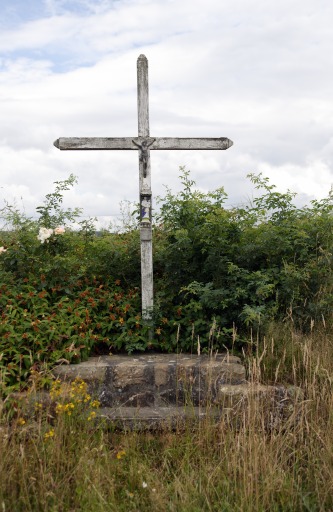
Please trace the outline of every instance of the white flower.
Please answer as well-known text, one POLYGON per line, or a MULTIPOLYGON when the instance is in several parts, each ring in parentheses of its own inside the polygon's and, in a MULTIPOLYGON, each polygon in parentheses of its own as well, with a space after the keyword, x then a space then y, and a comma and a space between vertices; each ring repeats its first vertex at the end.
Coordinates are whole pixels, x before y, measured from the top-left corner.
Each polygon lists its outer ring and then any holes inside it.
POLYGON ((144 480, 142 483, 142 487, 145 488, 149 487, 148 486, 148 485, 144 480))
POLYGON ((41 227, 38 234, 37 239, 41 241, 41 243, 44 243, 53 233, 53 229, 50 228, 50 229, 43 227, 41 227))
POLYGON ((8 250, 6 249, 5 249, 2 245, 0 248, 0 254, 5 252, 8 250))
POLYGON ((56 235, 63 234, 65 232, 65 228, 60 226, 56 227, 54 230, 54 234, 56 235))

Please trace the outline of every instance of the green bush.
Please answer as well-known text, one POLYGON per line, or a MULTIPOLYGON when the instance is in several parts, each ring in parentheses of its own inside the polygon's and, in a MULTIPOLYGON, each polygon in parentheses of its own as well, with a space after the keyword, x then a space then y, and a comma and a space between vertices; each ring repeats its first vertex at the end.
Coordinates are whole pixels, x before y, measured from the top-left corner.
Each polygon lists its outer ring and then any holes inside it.
POLYGON ((82 360, 92 354, 153 349, 165 351, 196 351, 199 343, 202 351, 229 348, 241 349, 251 328, 260 328, 263 335, 272 321, 288 319, 298 329, 307 330, 315 320, 330 322, 333 301, 332 246, 333 239, 332 194, 301 209, 293 204, 294 193, 280 193, 261 175, 249 177, 262 194, 245 208, 226 208, 225 203, 227 196, 223 188, 207 193, 197 191, 188 171, 181 168, 182 191, 175 195, 168 189, 164 198, 159 199, 160 207, 153 233, 155 305, 153 327, 143 324, 140 312, 140 255, 139 230, 132 223, 123 231, 96 233, 92 219, 80 223, 80 209, 63 209, 63 194, 77 182, 74 176, 55 184, 55 191, 47 195, 43 205, 37 208, 38 220, 29 219, 9 204, 1 212, 4 223, 0 243, 0 372, 6 387, 19 387, 29 376, 29 372, 53 365, 64 360, 71 362, 82 360))
POLYGON ((263 191, 262 195, 246 208, 225 208, 223 204, 226 198, 223 188, 207 195, 194 190, 188 171, 183 170, 181 178, 184 188, 177 196, 168 191, 162 202, 160 218, 164 235, 163 244, 158 248, 157 271, 164 278, 158 283, 160 296, 172 298, 173 304, 186 307, 191 303, 198 322, 203 317, 207 334, 207 322, 215 318, 220 328, 229 328, 235 321, 240 327, 291 316, 298 328, 305 328, 312 320, 331 317, 333 280, 332 268, 333 224, 333 194, 321 201, 313 201, 310 207, 296 208, 292 201, 295 195, 290 192, 280 193, 261 176, 249 175, 255 186, 263 191))

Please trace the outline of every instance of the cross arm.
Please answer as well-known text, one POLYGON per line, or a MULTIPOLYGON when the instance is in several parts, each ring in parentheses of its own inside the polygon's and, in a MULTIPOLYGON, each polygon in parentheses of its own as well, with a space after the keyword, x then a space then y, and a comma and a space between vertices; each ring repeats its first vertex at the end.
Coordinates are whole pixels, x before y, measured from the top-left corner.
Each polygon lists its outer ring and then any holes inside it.
POLYGON ((229 139, 225 137, 215 138, 181 138, 161 137, 156 139, 156 141, 151 145, 150 149, 169 150, 189 150, 191 149, 196 150, 225 150, 232 146, 233 142, 229 139))
POLYGON ((77 137, 67 138, 63 137, 58 139, 54 142, 54 146, 61 150, 138 150, 138 147, 142 147, 142 142, 146 141, 150 150, 225 150, 232 146, 233 142, 229 139, 225 137, 215 138, 194 138, 148 137, 121 137, 117 138, 113 137, 106 138, 96 137, 83 138, 77 137))
POLYGON ((81 137, 72 137, 68 138, 64 137, 61 137, 54 142, 54 146, 61 150, 131 150, 138 149, 137 145, 133 141, 133 137, 120 137, 116 138, 114 137, 110 138, 94 137, 83 138, 81 137))

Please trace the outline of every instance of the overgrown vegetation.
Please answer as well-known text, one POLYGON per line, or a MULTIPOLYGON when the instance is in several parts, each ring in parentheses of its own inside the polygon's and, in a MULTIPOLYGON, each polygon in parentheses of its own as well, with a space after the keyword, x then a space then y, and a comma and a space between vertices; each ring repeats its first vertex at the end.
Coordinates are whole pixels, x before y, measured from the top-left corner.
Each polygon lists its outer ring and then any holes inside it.
MULTIPOLYGON (((97 405, 87 393, 83 382, 75 381, 69 387, 55 381, 51 389, 51 395, 56 401, 56 407, 43 407, 37 399, 33 412, 28 412, 23 403, 12 401, 8 414, 5 401, 0 428, 0 503, 3 511, 36 512, 74 511, 79 512, 148 511, 189 511, 324 512, 333 510, 333 351, 332 334, 328 334, 322 326, 315 326, 310 334, 301 337, 297 332, 278 329, 265 341, 257 341, 257 350, 247 356, 250 381, 265 380, 280 382, 287 376, 289 381, 303 390, 304 398, 290 410, 286 419, 276 422, 273 418, 279 418, 279 410, 271 406, 265 409, 257 399, 250 400, 235 422, 225 415, 219 422, 205 421, 194 431, 190 425, 172 432, 137 433, 133 432, 122 433, 113 431, 110 424, 96 423, 94 418, 97 405)), ((35 373, 31 391, 33 396, 42 375, 35 373)))
POLYGON ((167 188, 165 197, 159 199, 160 209, 154 229, 154 274, 155 292, 154 337, 149 337, 140 312, 140 261, 139 230, 133 226, 122 232, 114 233, 107 230, 96 234, 92 221, 79 222, 80 210, 63 209, 63 194, 77 181, 72 175, 65 181, 56 183, 54 192, 47 195, 43 205, 37 208, 39 219, 35 222, 9 204, 1 211, 4 224, 1 234, 0 275, 0 355, 1 380, 7 391, 20 387, 29 377, 31 370, 42 370, 60 361, 79 361, 94 353, 117 351, 157 350, 166 351, 195 351, 199 339, 202 350, 222 350, 226 348, 240 351, 248 346, 251 329, 259 330, 263 337, 274 321, 289 321, 299 332, 308 332, 313 322, 325 321, 330 326, 333 296, 332 289, 333 194, 304 208, 297 208, 293 202, 294 196, 291 192, 280 193, 262 176, 249 175, 261 194, 250 206, 231 208, 225 207, 226 193, 222 188, 206 194, 197 191, 188 171, 182 168, 180 177, 183 188, 177 195, 167 188), (70 229, 74 221, 79 229, 70 229))
POLYGON ((75 511, 79 512, 137 511, 319 511, 333 510, 333 441, 332 222, 333 194, 302 209, 295 206, 292 192, 281 194, 262 175, 249 177, 262 194, 246 207, 226 208, 223 188, 207 194, 196 191, 188 171, 181 169, 182 192, 174 195, 169 189, 160 201, 160 211, 154 229, 154 264, 156 299, 153 339, 149 335, 140 315, 140 255, 138 230, 131 222, 123 232, 95 232, 92 220, 79 223, 80 211, 63 209, 63 193, 76 183, 74 175, 56 184, 54 192, 47 195, 35 222, 9 204, 2 211, 3 226, 0 243, 0 382, 3 391, 0 400, 0 508, 4 511, 75 511), (138 350, 195 351, 199 340, 202 351, 229 350, 243 354, 249 382, 286 383, 302 391, 300 402, 292 404, 286 419, 274 421, 281 416, 274 403, 262 408, 259 400, 252 398, 234 421, 225 415, 219 422, 205 421, 194 431, 190 424, 175 432, 141 433, 121 433, 112 430, 112 425, 95 421, 98 402, 88 394, 85 382, 77 380, 67 386, 51 379, 50 368, 57 363, 80 361, 90 354, 138 350), (39 401, 39 392, 49 385, 51 402, 39 401), (28 387, 27 400, 15 391, 28 387), (70 229, 74 221, 79 229, 70 229))

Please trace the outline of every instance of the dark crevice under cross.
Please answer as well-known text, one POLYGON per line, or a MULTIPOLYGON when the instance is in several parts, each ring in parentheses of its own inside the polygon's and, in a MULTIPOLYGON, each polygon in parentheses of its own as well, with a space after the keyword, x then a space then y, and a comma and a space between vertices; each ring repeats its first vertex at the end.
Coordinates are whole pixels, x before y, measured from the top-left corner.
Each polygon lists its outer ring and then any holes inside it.
POLYGON ((140 55, 137 62, 138 137, 103 138, 99 137, 82 138, 78 137, 57 139, 54 144, 59 150, 137 150, 139 154, 140 225, 141 261, 142 307, 142 315, 144 320, 151 322, 153 309, 153 271, 152 248, 152 202, 150 156, 150 150, 225 150, 232 146, 233 142, 226 137, 214 138, 190 138, 150 137, 149 128, 149 107, 148 98, 149 94, 148 79, 148 61, 144 55, 140 55))

